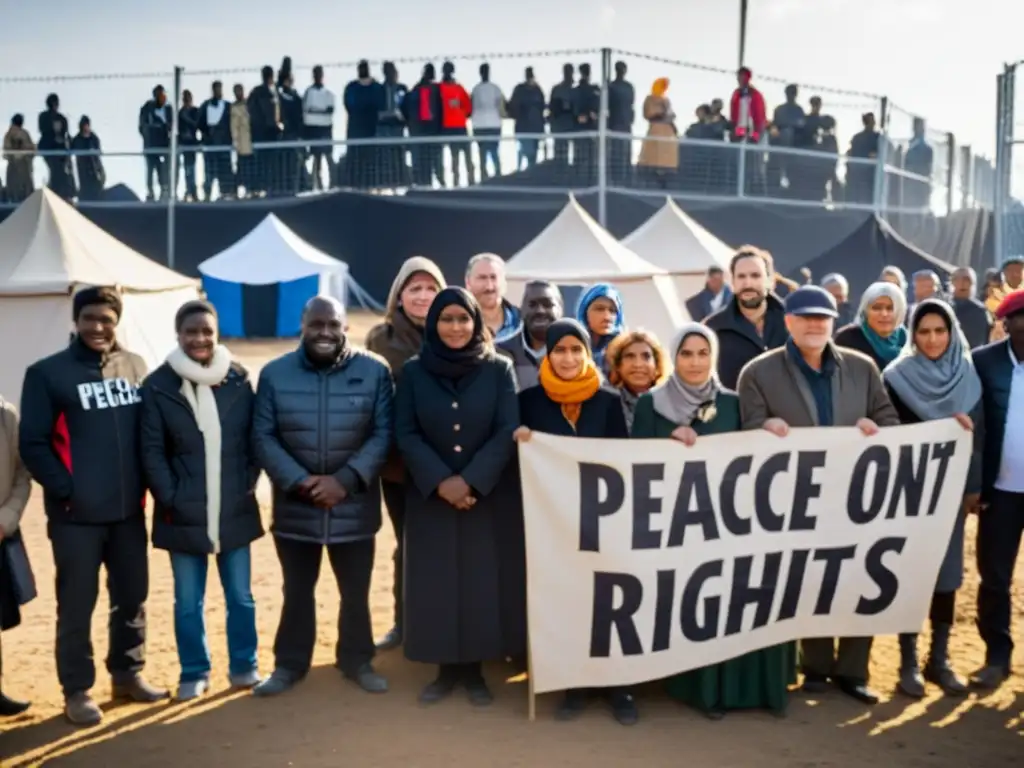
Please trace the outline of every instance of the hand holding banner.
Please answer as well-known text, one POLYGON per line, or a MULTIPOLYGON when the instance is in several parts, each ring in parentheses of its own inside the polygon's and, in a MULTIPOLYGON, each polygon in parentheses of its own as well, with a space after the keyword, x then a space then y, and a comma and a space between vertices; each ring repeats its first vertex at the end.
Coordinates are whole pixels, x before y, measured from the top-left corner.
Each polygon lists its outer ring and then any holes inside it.
POLYGON ((519 446, 527 546, 531 677, 535 693, 573 688, 629 685, 662 678, 784 642, 818 636, 867 636, 918 631, 926 616, 935 582, 961 503, 972 449, 970 433, 952 419, 884 429, 871 438, 854 428, 794 429, 783 439, 761 430, 700 438, 692 448, 670 440, 621 441, 562 438, 538 433, 519 446))

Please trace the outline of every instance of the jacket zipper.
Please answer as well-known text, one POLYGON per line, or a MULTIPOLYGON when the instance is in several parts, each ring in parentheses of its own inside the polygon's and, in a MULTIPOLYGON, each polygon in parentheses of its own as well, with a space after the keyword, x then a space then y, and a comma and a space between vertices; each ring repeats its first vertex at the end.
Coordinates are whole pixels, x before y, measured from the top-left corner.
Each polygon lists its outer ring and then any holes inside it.
MULTIPOLYGON (((325 457, 327 445, 327 390, 328 378, 322 370, 319 374, 320 383, 318 417, 318 468, 321 475, 325 474, 325 457)), ((323 515, 323 544, 327 546, 329 538, 329 528, 330 510, 326 509, 323 515)))

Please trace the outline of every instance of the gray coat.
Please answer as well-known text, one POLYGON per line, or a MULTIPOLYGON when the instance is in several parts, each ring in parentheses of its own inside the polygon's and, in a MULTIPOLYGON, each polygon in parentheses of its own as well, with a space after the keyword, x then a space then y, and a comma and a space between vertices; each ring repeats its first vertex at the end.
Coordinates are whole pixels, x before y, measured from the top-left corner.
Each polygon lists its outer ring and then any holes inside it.
MULTIPOLYGON (((740 373, 737 390, 739 394, 743 429, 760 429, 769 418, 779 418, 792 427, 818 427, 817 410, 811 390, 804 376, 784 346, 764 353, 749 362, 740 373)), ((879 427, 896 426, 901 423, 899 416, 889 399, 878 368, 870 358, 858 352, 837 346, 830 342, 830 348, 838 369, 832 379, 833 426, 853 426, 862 418, 872 419, 879 427)))
POLYGON ((269 363, 261 372, 256 396, 253 429, 256 458, 273 484, 273 533, 280 537, 329 544, 373 538, 381 525, 378 475, 389 451, 393 421, 393 389, 388 365, 371 353, 354 350, 339 364, 329 369, 315 369, 301 348, 269 363), (296 486, 310 475, 334 475, 349 493, 345 501, 328 511, 317 507, 300 495, 296 486))
POLYGON ((539 383, 539 359, 535 360, 526 350, 522 331, 502 342, 497 345, 497 351, 512 360, 517 381, 518 390, 522 391, 539 383))

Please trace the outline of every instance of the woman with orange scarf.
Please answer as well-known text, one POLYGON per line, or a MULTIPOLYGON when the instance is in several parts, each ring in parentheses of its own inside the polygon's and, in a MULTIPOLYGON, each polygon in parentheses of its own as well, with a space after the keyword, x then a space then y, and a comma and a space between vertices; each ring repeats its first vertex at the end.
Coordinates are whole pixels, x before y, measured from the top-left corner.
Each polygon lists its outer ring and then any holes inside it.
MULTIPOLYGON (((603 380, 591 352, 590 335, 577 320, 561 319, 551 324, 546 335, 546 354, 539 367, 539 385, 522 390, 519 396, 521 425, 512 436, 519 442, 529 441, 533 431, 569 437, 604 438, 627 438, 628 434, 621 402, 616 392, 601 388, 603 380)), ((624 726, 637 722, 638 714, 632 695, 623 687, 602 690, 611 707, 615 719, 624 726)), ((561 720, 573 719, 586 708, 589 690, 569 690, 557 711, 556 717, 561 720)))
POLYGON ((659 78, 653 83, 651 95, 647 96, 643 104, 643 117, 649 121, 647 137, 642 144, 638 165, 653 173, 662 187, 667 181, 667 176, 676 172, 679 164, 679 155, 678 132, 674 122, 675 116, 671 103, 666 95, 669 85, 669 78, 659 78))

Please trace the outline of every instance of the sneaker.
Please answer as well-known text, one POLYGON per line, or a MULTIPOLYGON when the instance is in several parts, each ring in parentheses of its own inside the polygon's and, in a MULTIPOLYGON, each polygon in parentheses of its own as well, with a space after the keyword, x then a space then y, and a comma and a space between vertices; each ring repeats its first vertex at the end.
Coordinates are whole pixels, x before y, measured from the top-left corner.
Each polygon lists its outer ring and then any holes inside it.
POLYGON ((199 698, 209 690, 209 681, 205 678, 201 678, 196 680, 184 681, 180 683, 174 699, 180 702, 193 700, 199 698))
POLYGON ((79 692, 66 697, 64 712, 66 718, 70 723, 80 726, 90 726, 98 724, 103 720, 103 714, 100 708, 87 692, 79 692))
POLYGON ((0 717, 13 717, 21 714, 28 710, 31 705, 29 702, 24 702, 12 699, 0 693, 0 717))
POLYGON ((134 674, 121 680, 112 680, 112 699, 130 699, 135 702, 142 703, 153 703, 170 697, 169 691, 157 688, 149 684, 138 674, 134 674))
POLYGON ((354 682, 364 691, 370 693, 384 693, 388 691, 388 683, 385 677, 379 673, 375 671, 370 663, 364 663, 357 668, 354 672, 343 671, 344 677, 354 682))
POLYGON ((474 706, 480 707, 489 706, 493 701, 493 696, 486 683, 483 677, 475 677, 464 680, 464 683, 470 703, 474 706))
POLYGON ((252 689, 253 695, 260 697, 269 697, 278 695, 287 692, 301 679, 296 675, 286 670, 278 668, 274 670, 268 678, 259 683, 252 689))
POLYGON ((229 683, 233 688, 240 689, 252 689, 261 682, 261 678, 257 669, 253 669, 243 673, 229 675, 229 683))

